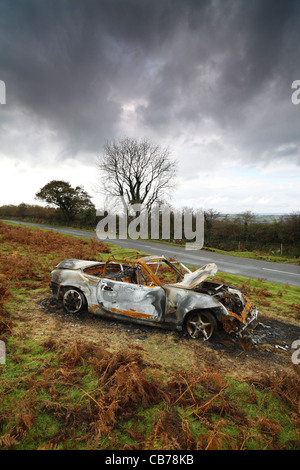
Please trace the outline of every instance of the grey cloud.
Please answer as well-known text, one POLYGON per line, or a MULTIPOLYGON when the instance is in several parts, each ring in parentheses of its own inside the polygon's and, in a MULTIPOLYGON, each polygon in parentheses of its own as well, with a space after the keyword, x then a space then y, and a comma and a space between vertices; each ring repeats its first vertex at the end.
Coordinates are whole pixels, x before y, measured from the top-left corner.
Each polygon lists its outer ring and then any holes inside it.
MULTIPOLYGON (((147 128, 172 137, 188 128, 196 133, 201 131, 203 122, 209 119, 236 145, 240 146, 245 158, 255 159, 262 155, 268 160, 284 154, 279 148, 299 148, 299 139, 295 122, 300 110, 290 104, 290 87, 293 80, 300 79, 298 37, 300 26, 300 5, 298 0, 252 0, 248 2, 241 0, 95 0, 2 0, 0 4, 0 78, 7 83, 7 107, 25 109, 28 114, 55 131, 66 154, 99 153, 105 140, 116 137, 124 103, 141 97, 147 103, 136 108, 141 128, 147 128), (274 119, 274 104, 262 99, 263 106, 270 107, 269 121, 264 134, 257 116, 262 111, 251 106, 258 96, 263 96, 270 83, 274 83, 273 97, 279 105, 289 99, 290 108, 284 108, 284 116, 274 119)), ((299 157, 299 150, 293 152, 293 158, 299 157)))
POLYGON ((181 34, 185 28, 186 34, 182 34, 176 43, 176 37, 166 57, 166 63, 151 91, 149 100, 151 105, 145 110, 145 119, 152 123, 154 114, 161 114, 161 121, 171 119, 168 113, 181 115, 182 119, 194 120, 203 116, 211 117, 223 126, 235 125, 243 116, 245 106, 273 80, 277 79, 279 99, 284 92, 288 95, 292 79, 299 73, 299 53, 297 45, 297 36, 300 29, 300 4, 293 1, 270 1, 254 0, 250 2, 212 2, 210 12, 198 25, 198 29, 191 29, 189 21, 182 25, 181 34))

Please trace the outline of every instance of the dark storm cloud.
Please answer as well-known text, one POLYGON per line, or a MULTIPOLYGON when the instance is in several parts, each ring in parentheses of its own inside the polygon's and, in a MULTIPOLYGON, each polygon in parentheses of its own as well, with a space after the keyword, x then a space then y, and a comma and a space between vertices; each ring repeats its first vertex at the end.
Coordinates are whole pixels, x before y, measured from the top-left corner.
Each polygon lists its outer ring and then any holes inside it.
POLYGON ((266 88, 275 80, 278 94, 275 98, 290 101, 290 89, 293 79, 300 74, 298 39, 300 28, 299 14, 300 4, 292 1, 275 1, 253 0, 249 2, 240 1, 236 2, 212 2, 205 15, 198 18, 196 27, 194 17, 188 17, 181 23, 181 27, 166 55, 166 62, 160 73, 157 85, 153 87, 150 97, 150 105, 145 111, 145 117, 151 121, 161 118, 162 123, 171 118, 168 114, 178 115, 182 119, 192 120, 210 117, 224 126, 236 125, 242 117, 248 103, 260 93, 264 93, 266 88))
MULTIPOLYGON (((105 140, 115 137, 122 112, 122 105, 136 99, 143 99, 145 104, 136 109, 140 124, 168 135, 188 127, 200 130, 203 121, 209 119, 228 134, 233 141, 252 158, 299 157, 299 107, 291 105, 291 82, 300 78, 298 37, 300 29, 300 4, 298 0, 236 0, 184 0, 0 0, 0 77, 7 85, 7 107, 24 109, 28 115, 55 131, 66 153, 87 152, 99 152, 105 140), (260 112, 265 113, 267 120, 265 134, 261 128, 260 112), (282 113, 275 117, 276 104, 286 106, 282 113), (273 111, 270 116, 267 111, 268 107, 273 111), (261 135, 254 139, 258 129, 261 135)), ((0 120, 8 119, 8 113, 1 113, 0 120)))

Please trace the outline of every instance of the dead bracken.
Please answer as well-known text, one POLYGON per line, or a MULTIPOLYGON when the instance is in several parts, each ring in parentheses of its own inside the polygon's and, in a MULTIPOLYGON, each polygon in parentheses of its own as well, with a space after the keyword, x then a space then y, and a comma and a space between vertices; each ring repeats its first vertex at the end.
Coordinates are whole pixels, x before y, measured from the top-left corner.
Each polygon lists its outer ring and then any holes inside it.
MULTIPOLYGON (((289 301, 290 288, 282 285, 270 318, 262 300, 272 300, 271 292, 247 281, 241 288, 247 290, 260 308, 259 324, 253 331, 244 333, 244 341, 219 329, 210 342, 190 341, 179 334, 149 327, 147 321, 142 325, 121 323, 118 316, 110 321, 87 312, 80 315, 66 314, 62 303, 48 294, 49 275, 54 266, 64 259, 72 258, 100 260, 103 252, 108 253, 107 247, 91 243, 59 234, 55 237, 41 230, 30 231, 0 223, 1 242, 0 265, 0 339, 6 343, 6 364, 0 364, 0 448, 16 450, 30 449, 101 450, 174 450, 231 449, 259 449, 278 450, 299 448, 299 366, 291 362, 292 349, 286 350, 287 346, 300 337, 300 331, 295 314, 296 300, 289 301), (248 349, 246 341, 252 338, 252 348, 248 349), (282 321, 272 316, 282 312, 282 321), (278 343, 283 349, 276 349, 278 343)), ((182 282, 169 272, 168 266, 148 264, 163 286, 182 282)), ((219 284, 226 285, 225 279, 218 278, 219 284)))

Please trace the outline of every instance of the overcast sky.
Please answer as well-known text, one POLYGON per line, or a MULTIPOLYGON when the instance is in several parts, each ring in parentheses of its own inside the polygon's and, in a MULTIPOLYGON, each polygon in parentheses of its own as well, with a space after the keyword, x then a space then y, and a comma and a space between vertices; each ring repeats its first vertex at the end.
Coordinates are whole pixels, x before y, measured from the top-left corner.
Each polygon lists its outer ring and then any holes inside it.
POLYGON ((178 179, 173 198, 173 205, 214 209, 221 212, 236 213, 250 210, 256 213, 288 213, 299 210, 300 177, 300 105, 292 103, 292 83, 300 78, 300 0, 0 0, 0 78, 6 85, 6 104, 0 104, 0 155, 1 171, 0 204, 37 203, 33 196, 45 184, 54 179, 69 181, 73 185, 82 185, 93 197, 93 201, 98 208, 102 200, 93 192, 97 181, 96 158, 102 154, 104 142, 128 136, 148 139, 170 149, 173 158, 178 160, 178 179))

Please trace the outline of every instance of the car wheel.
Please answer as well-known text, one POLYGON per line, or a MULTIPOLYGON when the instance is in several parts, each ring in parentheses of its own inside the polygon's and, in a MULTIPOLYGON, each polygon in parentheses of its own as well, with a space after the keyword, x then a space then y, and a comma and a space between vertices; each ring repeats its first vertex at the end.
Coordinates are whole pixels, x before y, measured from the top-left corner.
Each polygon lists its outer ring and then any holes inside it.
POLYGON ((73 288, 68 288, 65 292, 63 296, 63 305, 66 311, 71 314, 76 314, 84 310, 86 306, 86 303, 84 295, 79 291, 73 288))
POLYGON ((187 318, 185 324, 185 328, 188 334, 191 338, 200 340, 201 341, 206 341, 210 339, 213 335, 217 327, 216 319, 212 313, 203 311, 196 311, 190 313, 187 318))

